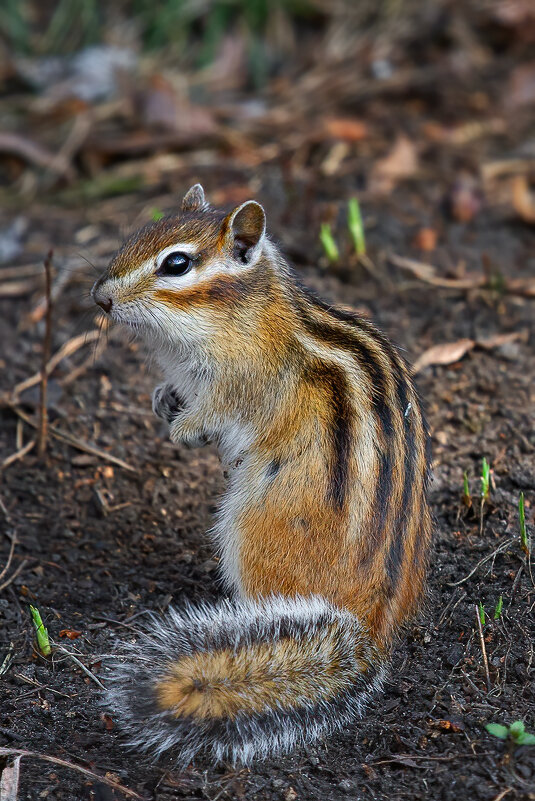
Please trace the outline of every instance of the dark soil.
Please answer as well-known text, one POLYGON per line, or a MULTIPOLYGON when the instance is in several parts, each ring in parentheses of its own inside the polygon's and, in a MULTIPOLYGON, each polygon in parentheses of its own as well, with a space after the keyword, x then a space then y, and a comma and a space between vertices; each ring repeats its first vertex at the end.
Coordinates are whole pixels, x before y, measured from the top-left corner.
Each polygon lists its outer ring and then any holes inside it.
MULTIPOLYGON (((395 648, 388 686, 360 723, 324 744, 286 758, 237 771, 200 763, 179 774, 165 760, 155 764, 123 748, 113 709, 102 711, 96 682, 58 648, 48 660, 36 654, 28 603, 38 606, 53 640, 74 655, 99 680, 106 683, 106 658, 120 638, 133 638, 146 610, 164 611, 171 605, 221 597, 217 567, 206 532, 223 478, 216 451, 175 448, 150 410, 150 395, 158 378, 146 363, 142 347, 111 329, 106 349, 71 382, 72 373, 90 354, 91 344, 60 364, 49 383, 49 414, 56 428, 132 465, 132 472, 51 437, 44 462, 33 451, 3 470, 0 485, 0 565, 5 563, 13 536, 17 541, 12 565, 0 585, 24 562, 21 572, 2 590, 0 601, 0 666, 7 655, 1 680, 0 745, 56 756, 84 767, 158 801, 181 798, 334 801, 341 799, 535 799, 535 749, 502 742, 486 732, 485 723, 524 720, 529 731, 535 728, 534 652, 535 586, 531 567, 519 544, 518 498, 525 492, 528 532, 533 533, 535 490, 534 300, 503 290, 508 279, 535 275, 534 231, 509 209, 485 203, 472 219, 460 223, 448 208, 452 184, 466 167, 475 172, 482 161, 514 154, 515 138, 484 136, 476 150, 428 146, 422 155, 422 171, 381 199, 361 192, 369 254, 376 268, 370 273, 349 260, 347 269, 321 267, 316 230, 327 209, 343 215, 342 201, 360 191, 368 162, 387 151, 381 140, 368 147, 343 174, 323 175, 321 145, 307 155, 308 173, 282 155, 257 168, 222 158, 215 167, 187 167, 155 188, 89 205, 60 205, 57 197, 36 201, 23 211, 29 225, 20 264, 37 263, 52 246, 57 267, 74 270, 53 308, 53 352, 73 335, 94 328, 87 292, 95 276, 90 266, 78 270, 80 252, 102 269, 127 227, 149 220, 151 208, 171 208, 180 192, 197 179, 229 200, 251 194, 266 204, 271 231, 297 264, 304 280, 333 300, 358 307, 402 346, 411 362, 431 345, 520 331, 519 339, 491 349, 476 348, 454 365, 429 367, 418 377, 434 438, 434 478, 430 494, 436 525, 426 607, 395 648), (499 277, 490 289, 457 290, 433 287, 392 267, 386 255, 391 252, 436 264, 443 276, 463 262, 469 272, 485 270, 499 277), (436 251, 425 254, 413 247, 415 232, 431 226, 439 236, 436 251), (492 491, 481 516, 479 493, 482 456, 492 467, 492 491), (483 632, 491 683, 487 686, 475 609, 480 602, 487 613, 483 632), (468 473, 473 500, 471 511, 462 505, 463 471, 468 473), (492 615, 501 596, 504 610, 496 621, 492 615), (61 635, 63 630, 82 632, 75 640, 61 635)), ((1 301, 0 325, 2 389, 6 392, 40 368, 43 324, 27 321, 43 290, 1 301)), ((76 771, 28 757, 22 761, 20 799, 122 799, 121 792, 76 771)), ((426 115, 424 100, 412 106, 403 98, 370 106, 367 114, 378 123, 387 121, 391 132, 415 131, 426 115)), ((18 413, 5 405, 0 420, 1 459, 17 450, 18 413)), ((23 392, 18 408, 35 421, 38 408, 38 387, 23 392)), ((455 98, 444 101, 441 120, 470 113, 455 98)), ((23 442, 34 435, 30 426, 23 423, 23 442)))

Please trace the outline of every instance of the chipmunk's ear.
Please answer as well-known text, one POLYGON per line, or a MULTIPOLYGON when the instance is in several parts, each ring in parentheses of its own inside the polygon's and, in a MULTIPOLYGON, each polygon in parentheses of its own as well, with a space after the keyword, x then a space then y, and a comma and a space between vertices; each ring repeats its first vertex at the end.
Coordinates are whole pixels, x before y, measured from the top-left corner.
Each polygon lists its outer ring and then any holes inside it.
POLYGON ((201 184, 195 184, 187 191, 183 198, 181 208, 183 212, 199 211, 208 208, 209 204, 205 198, 204 190, 201 184))
POLYGON ((265 234, 266 226, 266 217, 263 207, 255 201, 247 201, 232 211, 224 220, 223 227, 226 247, 230 250, 235 258, 243 264, 247 264, 254 260, 260 251, 265 234))

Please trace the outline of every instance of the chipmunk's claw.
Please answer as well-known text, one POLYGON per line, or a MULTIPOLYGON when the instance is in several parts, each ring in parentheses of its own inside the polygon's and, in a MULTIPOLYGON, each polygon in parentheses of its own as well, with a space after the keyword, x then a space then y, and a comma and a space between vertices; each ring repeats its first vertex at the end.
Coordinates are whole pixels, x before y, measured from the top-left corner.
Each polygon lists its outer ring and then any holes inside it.
POLYGON ((184 399, 180 396, 174 388, 169 385, 161 385, 154 390, 152 400, 152 406, 154 414, 170 424, 179 413, 184 409, 185 403, 184 399))

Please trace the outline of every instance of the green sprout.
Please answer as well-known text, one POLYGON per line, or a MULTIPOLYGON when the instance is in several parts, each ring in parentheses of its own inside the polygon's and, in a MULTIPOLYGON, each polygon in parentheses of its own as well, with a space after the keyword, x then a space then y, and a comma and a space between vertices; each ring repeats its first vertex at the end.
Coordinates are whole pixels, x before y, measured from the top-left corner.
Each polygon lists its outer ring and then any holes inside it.
POLYGON ((31 605, 30 605, 30 610, 33 622, 36 632, 37 643, 40 651, 44 657, 50 656, 51 652, 51 648, 47 629, 44 625, 39 610, 31 605))
POLYGON ((490 493, 490 464, 484 456, 482 460, 481 477, 481 496, 482 502, 488 500, 490 493))
POLYGON ((467 473, 468 472, 464 471, 463 476, 463 488, 462 499, 463 505, 469 509, 472 505, 472 498, 470 492, 468 477, 467 473))
POLYGON ((494 611, 494 615, 493 616, 494 620, 498 620, 501 616, 502 615, 503 603, 503 597, 504 596, 500 595, 494 611))
POLYGON ((348 227, 354 246, 357 256, 363 256, 366 252, 364 229, 360 207, 357 198, 350 198, 348 205, 348 227))
POLYGON ((478 612, 480 621, 482 626, 485 626, 486 622, 486 616, 484 608, 480 600, 478 603, 478 612))
POLYGON ((326 222, 321 224, 320 239, 327 259, 331 262, 336 262, 339 258, 339 252, 338 247, 332 233, 330 224, 326 222))
POLYGON ((525 513, 524 494, 522 491, 519 496, 519 500, 518 504, 519 512, 520 537, 522 549, 529 557, 530 551, 527 534, 525 519, 525 513))
POLYGON ((163 218, 164 217, 164 213, 159 209, 155 207, 151 210, 150 214, 152 222, 157 222, 163 218))
POLYGON ((485 728, 492 735, 500 739, 505 740, 510 739, 510 741, 516 745, 535 745, 535 735, 525 731, 525 726, 522 720, 518 720, 508 726, 500 724, 494 723, 487 724, 485 728))

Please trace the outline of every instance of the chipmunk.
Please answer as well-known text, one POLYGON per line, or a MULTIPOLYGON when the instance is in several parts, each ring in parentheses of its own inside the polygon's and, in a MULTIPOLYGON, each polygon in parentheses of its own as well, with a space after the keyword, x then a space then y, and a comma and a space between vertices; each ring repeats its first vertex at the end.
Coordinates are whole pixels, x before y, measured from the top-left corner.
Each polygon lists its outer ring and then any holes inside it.
POLYGON ((429 469, 429 437, 421 405, 406 364, 394 346, 368 320, 324 302, 302 285, 267 234, 264 208, 252 199, 226 214, 210 207, 199 183, 185 194, 180 213, 146 226, 123 245, 92 289, 93 298, 109 317, 142 335, 163 371, 166 382, 153 393, 154 412, 169 423, 171 441, 196 447, 214 441, 229 472, 228 488, 222 497, 213 532, 230 601, 172 611, 164 618, 154 617, 140 643, 125 646, 111 677, 108 702, 133 747, 159 754, 171 748, 182 767, 202 752, 213 760, 241 764, 282 753, 345 728, 362 714, 367 702, 381 687, 394 637, 416 609, 423 589, 431 535, 431 520, 426 497, 429 469))

